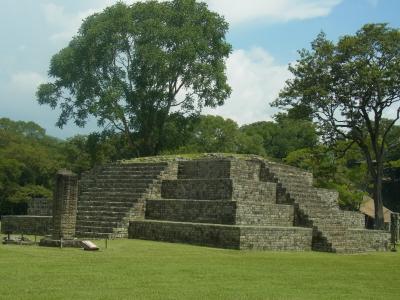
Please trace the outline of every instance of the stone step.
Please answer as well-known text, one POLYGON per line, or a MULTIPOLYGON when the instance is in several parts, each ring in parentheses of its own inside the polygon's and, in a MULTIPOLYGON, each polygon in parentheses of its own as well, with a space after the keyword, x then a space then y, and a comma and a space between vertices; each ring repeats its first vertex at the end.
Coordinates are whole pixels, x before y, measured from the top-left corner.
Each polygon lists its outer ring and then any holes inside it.
POLYGON ((309 189, 313 190, 316 189, 312 186, 304 182, 304 179, 303 181, 299 181, 295 180, 297 181, 285 183, 285 187, 289 189, 309 189))
POLYGON ((114 176, 118 177, 123 176, 131 176, 132 178, 139 177, 147 176, 148 177, 156 177, 160 175, 162 171, 156 170, 141 171, 129 170, 105 170, 100 173, 96 174, 97 176, 95 177, 102 176, 114 176))
MULTIPOLYGON (((303 184, 303 182, 301 178, 299 178, 295 180, 287 180, 280 178, 277 181, 277 183, 283 185, 281 186, 288 190, 289 190, 291 185, 296 184, 303 184)), ((304 184, 303 188, 308 189, 314 188, 311 186, 313 185, 308 185, 304 184)))
POLYGON ((292 185, 297 185, 305 187, 312 187, 312 185, 311 183, 307 183, 302 177, 298 177, 282 175, 281 176, 277 175, 275 175, 275 177, 280 184, 289 186, 292 185))
POLYGON ((123 215, 122 213, 111 215, 110 214, 106 215, 107 212, 102 212, 102 214, 95 215, 87 214, 81 214, 77 215, 77 222, 86 221, 105 221, 116 222, 121 221, 129 215, 126 213, 123 215))
POLYGON ((109 234, 113 233, 113 227, 107 226, 98 226, 80 225, 80 224, 76 226, 76 231, 80 232, 84 232, 103 233, 107 233, 109 234))
POLYGON ((310 209, 324 209, 330 211, 330 210, 335 211, 339 211, 339 206, 335 205, 332 205, 332 203, 323 201, 316 201, 312 200, 308 201, 307 200, 299 201, 299 200, 295 198, 294 200, 300 205, 303 207, 310 209))
MULTIPOLYGON (((107 220, 103 219, 87 220, 83 220, 81 219, 77 228, 89 227, 94 228, 112 228, 110 229, 121 227, 124 225, 124 222, 122 222, 118 220, 107 220)), ((127 227, 128 223, 128 222, 125 222, 127 227)))
POLYGON ((99 215, 104 217, 121 218, 125 217, 126 216, 126 212, 124 211, 120 211, 114 212, 116 211, 102 210, 79 210, 77 216, 77 218, 81 217, 82 218, 87 218, 98 217, 99 215))
POLYGON ((304 176, 304 174, 311 176, 312 174, 302 169, 297 168, 289 165, 271 162, 268 162, 266 165, 267 168, 273 172, 283 172, 286 174, 296 174, 304 176))
POLYGON ((163 169, 169 164, 167 163, 158 163, 156 164, 113 164, 107 165, 102 168, 102 170, 106 170, 110 169, 115 170, 123 169, 138 170, 142 170, 147 171, 145 170, 150 170, 157 169, 155 170, 163 169))
POLYGON ((88 202, 90 201, 83 203, 79 203, 78 208, 78 213, 81 211, 91 210, 104 211, 125 211, 135 205, 137 202, 131 201, 133 202, 110 202, 94 201, 88 202))
POLYGON ((134 174, 127 172, 127 173, 120 174, 122 173, 110 174, 100 173, 95 176, 87 177, 82 179, 84 182, 89 181, 89 182, 99 180, 117 180, 115 181, 122 180, 128 180, 126 181, 135 180, 141 180, 139 179, 146 180, 154 180, 158 178, 159 174, 160 173, 153 174, 149 174, 138 172, 140 173, 134 174))
POLYGON ((269 174, 271 174, 273 178, 277 179, 280 182, 290 184, 294 184, 306 186, 312 186, 311 182, 306 179, 301 175, 292 174, 282 173, 277 173, 273 172, 269 174))
POLYGON ((126 220, 134 209, 143 207, 143 203, 139 199, 145 196, 150 187, 157 182, 155 181, 167 167, 169 163, 118 163, 107 165, 84 174, 80 184, 81 192, 79 196, 77 220, 77 230, 86 236, 89 233, 94 236, 99 235, 109 235, 115 236, 120 235, 127 236, 127 225, 126 220), (126 228, 117 228, 123 225, 126 228))
POLYGON ((300 207, 304 213, 306 213, 310 218, 317 219, 325 220, 329 222, 333 221, 334 220, 342 220, 342 215, 340 215, 338 211, 332 210, 319 209, 317 208, 312 209, 300 206, 300 207))
POLYGON ((111 166, 107 166, 101 169, 101 171, 116 171, 120 170, 127 171, 127 170, 132 171, 145 171, 143 172, 150 171, 156 171, 163 170, 167 167, 165 166, 160 166, 162 165, 156 166, 148 166, 128 165, 109 165, 111 166))
POLYGON ((83 201, 81 201, 78 205, 78 210, 86 210, 83 208, 88 207, 96 207, 100 206, 109 207, 132 207, 130 206, 137 204, 135 203, 139 203, 139 200, 130 198, 120 198, 118 199, 111 200, 107 199, 91 199, 83 201))
POLYGON ((147 185, 145 186, 138 186, 130 185, 132 186, 123 187, 117 186, 119 187, 103 187, 99 186, 91 187, 86 187, 86 188, 82 193, 82 195, 86 195, 90 193, 95 193, 100 192, 105 194, 126 193, 132 193, 136 194, 143 193, 148 189, 147 185))
POLYGON ((77 237, 95 239, 106 239, 123 238, 127 238, 128 236, 127 232, 125 233, 109 233, 93 232, 77 231, 76 234, 77 237))
POLYGON ((300 200, 305 201, 319 202, 323 202, 319 196, 315 193, 309 192, 302 192, 290 191, 290 190, 286 192, 290 195, 290 197, 300 200))
POLYGON ((296 207, 297 207, 307 214, 325 214, 330 215, 335 214, 335 216, 336 216, 340 215, 339 210, 338 208, 333 208, 329 206, 325 206, 321 208, 316 205, 315 206, 307 205, 307 203, 304 203, 300 202, 300 204, 297 200, 295 201, 294 202, 296 207))
POLYGON ((82 192, 79 198, 82 202, 94 200, 103 201, 116 201, 120 200, 133 199, 133 200, 138 199, 144 195, 146 193, 132 192, 111 192, 113 193, 105 192, 82 192))
POLYGON ((148 185, 154 182, 154 179, 150 178, 146 178, 146 179, 137 177, 139 178, 137 178, 133 179, 121 178, 116 179, 114 178, 101 179, 103 178, 96 178, 89 180, 80 181, 81 184, 90 185, 98 184, 99 185, 106 186, 113 185, 111 186, 118 185, 133 185, 131 184, 138 185, 148 185))
POLYGON ((83 191, 80 196, 83 200, 84 201, 88 199, 112 199, 110 200, 122 198, 127 199, 125 198, 132 199, 137 199, 137 198, 142 196, 143 194, 144 193, 136 192, 116 191, 101 191, 101 193, 93 191, 83 191))
POLYGON ((234 249, 273 250, 285 250, 302 251, 311 250, 312 236, 312 229, 297 227, 250 226, 225 225, 198 223, 180 222, 145 220, 143 221, 131 221, 129 227, 129 238, 169 242, 182 243, 213 247, 234 249))

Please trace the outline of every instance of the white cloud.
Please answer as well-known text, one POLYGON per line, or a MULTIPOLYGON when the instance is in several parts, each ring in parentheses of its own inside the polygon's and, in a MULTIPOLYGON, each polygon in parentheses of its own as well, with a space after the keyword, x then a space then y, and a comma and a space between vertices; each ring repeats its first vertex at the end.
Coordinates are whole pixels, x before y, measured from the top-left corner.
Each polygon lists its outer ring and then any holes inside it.
POLYGON ((67 14, 65 11, 63 6, 57 5, 53 3, 47 3, 42 6, 43 11, 46 21, 56 29, 56 32, 50 36, 50 40, 54 42, 66 42, 71 39, 73 35, 75 35, 82 22, 83 19, 97 11, 94 9, 87 10, 85 11, 81 11, 75 14, 67 14))
POLYGON ((220 115, 224 117, 233 119, 241 125, 258 121, 269 120, 276 111, 276 109, 270 107, 270 103, 275 99, 286 81, 290 76, 287 66, 277 64, 272 56, 262 48, 254 48, 248 51, 244 50, 238 50, 234 51, 227 61, 227 72, 229 84, 233 89, 230 99, 226 100, 225 105, 216 109, 206 109, 204 113, 220 115))
MULTIPOLYGON (((225 16, 228 22, 233 25, 257 20, 264 19, 270 22, 278 22, 294 20, 300 20, 324 16, 328 15, 335 6, 343 0, 249 0, 245 1, 241 0, 205 0, 209 5, 210 9, 215 11, 225 16)), ((94 13, 102 10, 106 7, 115 4, 117 0, 100 0, 96 2, 96 6, 86 10, 82 10, 72 14, 65 11, 64 7, 53 3, 42 4, 42 8, 46 21, 56 29, 55 33, 51 35, 50 39, 54 42, 60 42, 65 43, 76 33, 81 24, 83 19, 94 13)), ((130 4, 138 0, 126 0, 122 2, 130 4)), ((376 0, 367 0, 370 1, 378 1, 376 0)))
POLYGON ((21 72, 11 75, 10 82, 10 87, 14 92, 19 94, 28 93, 34 94, 39 84, 46 82, 46 78, 40 74, 35 72, 29 71, 25 71, 27 72, 21 72))
MULTIPOLYGON (((48 23, 56 28, 56 32, 50 36, 50 40, 56 43, 64 43, 69 41, 77 32, 84 19, 89 16, 96 12, 100 12, 105 8, 114 4, 118 1, 115 0, 100 0, 96 2, 96 6, 86 10, 82 10, 75 13, 74 14, 66 12, 63 6, 52 3, 49 3, 42 5, 42 10, 45 18, 48 23)), ((135 2, 135 0, 122 1, 129 4, 135 2)))
POLYGON ((283 22, 293 20, 301 20, 324 16, 328 15, 335 6, 339 4, 342 0, 258 0, 249 0, 245 1, 241 0, 206 0, 210 8, 225 16, 228 22, 233 25, 250 21, 264 19, 269 22, 283 22))

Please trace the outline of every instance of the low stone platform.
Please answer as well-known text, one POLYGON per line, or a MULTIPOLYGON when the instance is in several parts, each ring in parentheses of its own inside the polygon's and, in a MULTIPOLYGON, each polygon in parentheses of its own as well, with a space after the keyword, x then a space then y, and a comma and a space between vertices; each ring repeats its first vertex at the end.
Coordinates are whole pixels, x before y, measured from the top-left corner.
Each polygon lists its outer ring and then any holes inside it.
POLYGON ((51 233, 52 223, 52 216, 41 216, 19 215, 11 215, 7 216, 2 216, 1 223, 1 233, 6 234, 18 234, 37 235, 42 236, 47 235, 51 233))
POLYGON ((129 237, 131 238, 189 244, 221 248, 246 250, 250 249, 259 250, 279 250, 302 251, 311 250, 312 240, 312 228, 290 227, 254 226, 226 225, 198 223, 164 221, 146 220, 141 221, 131 221, 129 228, 129 237))

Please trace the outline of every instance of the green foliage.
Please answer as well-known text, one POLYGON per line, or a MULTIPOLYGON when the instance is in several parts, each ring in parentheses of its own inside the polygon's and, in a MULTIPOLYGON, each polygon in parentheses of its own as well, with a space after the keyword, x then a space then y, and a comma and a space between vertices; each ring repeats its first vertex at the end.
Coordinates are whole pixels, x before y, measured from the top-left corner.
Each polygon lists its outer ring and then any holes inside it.
POLYGON ((363 200, 363 197, 366 193, 362 191, 355 189, 354 190, 354 186, 349 186, 345 184, 332 184, 328 186, 329 188, 337 190, 339 193, 339 204, 343 209, 354 210, 359 210, 361 204, 363 200))
POLYGON ((46 104, 53 108, 60 107, 61 111, 57 124, 62 128, 70 119, 80 126, 84 126, 89 116, 94 116, 100 126, 107 126, 122 133, 131 149, 131 155, 152 155, 161 151, 166 122, 172 109, 184 113, 198 112, 204 106, 213 107, 222 105, 231 92, 225 73, 225 60, 231 51, 231 47, 224 38, 229 26, 221 16, 208 10, 207 5, 193 0, 175 0, 162 2, 155 1, 137 2, 129 7, 121 2, 107 8, 103 12, 94 14, 85 19, 77 34, 68 46, 52 57, 49 74, 54 80, 38 87, 37 97, 39 104, 46 104))
POLYGON ((9 201, 14 203, 18 203, 25 202, 25 203, 34 198, 45 198, 52 199, 52 192, 48 189, 42 186, 29 184, 28 185, 21 187, 18 188, 14 194, 9 197, 9 201))
POLYGON ((312 50, 299 50, 300 58, 295 65, 289 67, 294 79, 289 79, 273 105, 293 109, 299 108, 303 112, 309 110, 313 118, 317 121, 324 141, 333 145, 337 140, 347 140, 357 144, 364 156, 373 184, 373 194, 376 209, 375 221, 377 228, 383 228, 382 179, 388 136, 394 125, 400 117, 400 30, 388 27, 387 24, 366 24, 354 35, 342 36, 337 43, 328 40, 323 32, 312 42, 312 50), (388 112, 394 112, 394 119, 388 121, 384 119, 388 112))
POLYGON ((200 121, 201 117, 196 114, 186 116, 180 113, 175 112, 171 114, 166 123, 165 128, 161 152, 164 153, 174 153, 187 144, 200 121))
POLYGON ((26 200, 32 196, 50 196, 54 175, 59 168, 65 166, 65 158, 62 153, 62 142, 46 135, 45 130, 38 125, 32 122, 13 121, 5 118, 0 118, 0 215, 6 213, 23 213, 26 208, 26 200))
POLYGON ((185 145, 179 148, 177 152, 180 153, 195 153, 218 152, 227 152, 237 153, 237 143, 236 139, 238 131, 238 127, 237 123, 229 119, 225 119, 219 116, 200 116, 198 122, 196 122, 188 140, 185 145))
POLYGON ((306 148, 315 146, 317 142, 317 136, 314 125, 310 121, 302 120, 290 119, 281 115, 275 122, 258 122, 248 125, 242 126, 241 131, 246 135, 261 138, 263 143, 264 151, 268 156, 280 159, 286 157, 289 153, 298 149, 306 148))
MULTIPOLYGON (((297 150, 290 153, 284 160, 285 163, 296 167, 301 168, 313 173, 315 186, 323 188, 333 189, 339 191, 339 204, 343 209, 354 210, 358 210, 362 201, 362 198, 368 189, 368 176, 366 176, 366 167, 365 163, 355 164, 351 164, 362 155, 359 150, 355 147, 350 148, 343 157, 338 158, 332 150, 324 146, 320 145, 311 149, 309 148, 297 150)), ((338 147, 346 147, 345 143, 339 143, 338 147)))
POLYGON ((329 151, 326 147, 322 146, 316 146, 318 147, 301 149, 291 152, 284 160, 284 162, 290 165, 300 168, 304 169, 313 173, 314 177, 314 185, 321 187, 326 187, 330 182, 334 181, 334 176, 337 171, 337 167, 335 159, 332 152, 329 151))

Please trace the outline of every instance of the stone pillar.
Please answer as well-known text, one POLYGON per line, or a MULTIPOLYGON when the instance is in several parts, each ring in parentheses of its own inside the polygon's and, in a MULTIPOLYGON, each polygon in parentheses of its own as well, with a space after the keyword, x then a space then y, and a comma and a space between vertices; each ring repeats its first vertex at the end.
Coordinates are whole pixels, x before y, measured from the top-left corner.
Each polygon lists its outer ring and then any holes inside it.
POLYGON ((61 170, 57 172, 56 177, 53 205, 53 229, 52 238, 56 240, 63 239, 73 239, 75 235, 75 231, 77 210, 78 186, 78 176, 70 171, 68 170, 61 170))
POLYGON ((392 213, 391 216, 391 222, 390 226, 391 230, 391 241, 393 245, 399 242, 399 228, 400 224, 399 213, 392 213))

